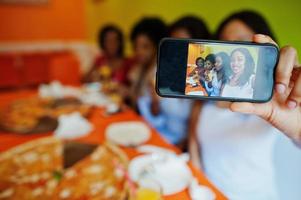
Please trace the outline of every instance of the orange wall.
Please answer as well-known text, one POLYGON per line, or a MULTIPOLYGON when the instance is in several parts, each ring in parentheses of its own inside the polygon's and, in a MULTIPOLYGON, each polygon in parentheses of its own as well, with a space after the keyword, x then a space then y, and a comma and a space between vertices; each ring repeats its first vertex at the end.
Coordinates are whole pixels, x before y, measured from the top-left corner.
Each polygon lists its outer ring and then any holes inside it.
POLYGON ((14 5, 0 4, 0 42, 5 41, 17 41, 40 40, 64 39, 71 40, 86 39, 86 28, 85 5, 85 0, 49 0, 49 3, 38 5, 14 5))

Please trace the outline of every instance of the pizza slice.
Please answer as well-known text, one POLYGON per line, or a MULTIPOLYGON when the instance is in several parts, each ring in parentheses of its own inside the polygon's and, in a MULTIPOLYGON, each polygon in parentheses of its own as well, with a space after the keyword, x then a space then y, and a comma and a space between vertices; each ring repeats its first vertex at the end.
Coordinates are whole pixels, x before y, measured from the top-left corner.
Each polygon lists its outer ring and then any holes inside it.
POLYGON ((58 183, 62 172, 63 160, 62 156, 63 152, 63 144, 59 139, 52 137, 46 137, 34 140, 18 146, 0 154, 0 199, 10 199, 14 200, 27 199, 33 200, 38 199, 51 199, 52 194, 58 183))
POLYGON ((91 155, 80 161, 70 168, 66 170, 55 192, 53 199, 58 200, 70 199, 75 200, 123 200, 126 195, 126 170, 128 162, 127 157, 123 151, 117 147, 110 144, 106 144, 102 146, 99 146, 91 155))

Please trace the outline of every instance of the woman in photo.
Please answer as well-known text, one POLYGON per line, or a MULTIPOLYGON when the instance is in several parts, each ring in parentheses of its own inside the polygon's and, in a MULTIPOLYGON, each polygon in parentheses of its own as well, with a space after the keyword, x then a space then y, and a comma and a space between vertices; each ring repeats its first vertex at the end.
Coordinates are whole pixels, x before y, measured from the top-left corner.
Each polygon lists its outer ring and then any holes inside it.
POLYGON ((252 98, 253 96, 253 89, 255 76, 254 74, 255 68, 255 64, 253 59, 249 51, 245 48, 240 48, 232 51, 231 55, 231 59, 230 63, 231 73, 228 80, 223 89, 222 92, 221 96, 225 97, 244 98, 252 98))
POLYGON ((205 86, 201 83, 204 83, 205 79, 204 78, 205 67, 204 69, 205 61, 205 59, 201 57, 198 57, 195 62, 195 63, 197 67, 190 72, 188 76, 189 77, 191 81, 189 82, 195 82, 195 86, 198 86, 199 84, 204 87, 205 86), (196 81, 194 80, 197 79, 196 81))
POLYGON ((211 96, 211 94, 213 90, 212 82, 214 71, 215 62, 216 58, 214 54, 208 54, 205 59, 205 68, 204 77, 201 77, 200 82, 204 85, 207 92, 208 96, 211 96), (204 80, 206 81, 202 81, 202 78, 206 79, 204 80))
POLYGON ((224 52, 220 52, 216 54, 215 55, 216 59, 215 63, 213 76, 212 81, 212 85, 213 89, 211 93, 211 96, 220 96, 221 91, 229 76, 229 71, 230 59, 228 55, 224 52))

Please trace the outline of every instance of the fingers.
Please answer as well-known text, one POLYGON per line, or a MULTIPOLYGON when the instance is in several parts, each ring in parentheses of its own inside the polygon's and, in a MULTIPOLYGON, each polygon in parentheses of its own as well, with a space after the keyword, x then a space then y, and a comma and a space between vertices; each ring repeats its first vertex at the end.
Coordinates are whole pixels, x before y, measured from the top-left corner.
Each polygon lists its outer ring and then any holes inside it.
POLYGON ((278 46, 276 42, 274 41, 273 40, 270 36, 265 35, 261 34, 257 34, 253 36, 253 41, 257 43, 271 43, 277 46, 278 46))
MULTIPOLYGON (((285 46, 287 47, 283 47, 280 51, 280 55, 278 64, 276 70, 276 75, 275 77, 276 81, 275 90, 280 94, 284 94, 286 90, 289 86, 292 73, 294 67, 298 65, 298 61, 297 54, 296 50, 292 47, 290 46, 285 46)), ((277 45, 269 36, 260 34, 256 34, 253 38, 253 41, 259 43, 271 43, 275 45, 277 45)))
POLYGON ((298 76, 294 84, 294 86, 290 94, 286 103, 288 108, 291 109, 295 109, 301 102, 301 74, 299 73, 298 72, 298 76))
POLYGON ((290 81, 293 69, 296 64, 297 66, 297 54, 296 50, 293 47, 287 46, 280 50, 280 56, 278 64, 276 70, 276 74, 275 78, 276 80, 276 84, 275 88, 278 93, 283 94, 285 91, 289 86, 290 81))
POLYGON ((241 102, 235 102, 230 105, 230 110, 234 112, 238 112, 246 114, 254 114, 267 119, 271 112, 270 111, 271 107, 269 103, 259 104, 255 103, 241 102))
POLYGON ((255 106, 251 103, 239 102, 235 102, 230 105, 230 110, 234 112, 239 112, 247 114, 255 114, 255 106))

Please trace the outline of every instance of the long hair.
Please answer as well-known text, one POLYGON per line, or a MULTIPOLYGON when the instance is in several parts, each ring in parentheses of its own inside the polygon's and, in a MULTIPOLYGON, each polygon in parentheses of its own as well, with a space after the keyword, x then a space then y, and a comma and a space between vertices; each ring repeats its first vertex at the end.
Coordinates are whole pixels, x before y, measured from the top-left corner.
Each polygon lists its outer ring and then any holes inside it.
POLYGON ((196 16, 191 15, 187 15, 179 19, 169 26, 169 35, 170 35, 175 31, 179 29, 183 29, 187 31, 191 37, 191 38, 196 39, 209 39, 211 36, 207 27, 206 23, 200 18, 196 16))
POLYGON ((136 23, 132 29, 130 36, 131 41, 134 42, 134 41, 138 36, 143 35, 147 36, 154 45, 157 48, 161 39, 167 36, 167 27, 165 23, 159 18, 155 17, 144 17, 146 18, 142 18, 139 22, 136 23))
POLYGON ((246 10, 234 13, 226 18, 219 26, 217 30, 215 35, 215 39, 220 39, 222 33, 224 29, 228 24, 234 20, 238 20, 242 22, 250 28, 254 33, 259 34, 264 34, 270 36, 275 42, 276 40, 276 39, 269 25, 262 15, 257 12, 250 10, 246 10))
MULTIPOLYGON (((249 80, 251 76, 251 75, 255 73, 255 65, 254 60, 248 49, 244 48, 238 48, 234 50, 233 50, 231 54, 231 59, 235 52, 240 52, 244 55, 245 59, 245 64, 243 73, 241 75, 238 80, 238 85, 240 86, 244 86, 249 80)), ((231 69, 231 72, 230 77, 233 73, 233 72, 231 69)))
MULTIPOLYGON (((209 54, 205 57, 205 62, 208 61, 212 64, 212 67, 214 67, 216 61, 216 57, 215 54, 211 54, 213 53, 209 54)), ((206 66, 205 67, 206 69, 206 66)))
POLYGON ((218 78, 221 79, 223 84, 226 82, 227 82, 227 80, 230 76, 231 72, 230 63, 230 57, 227 53, 223 52, 218 52, 220 53, 215 54, 216 59, 217 57, 221 57, 222 63, 222 65, 220 71, 217 71, 218 75, 218 78))

